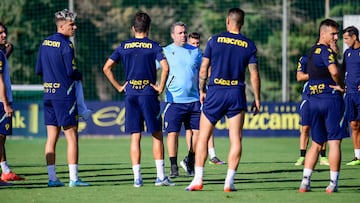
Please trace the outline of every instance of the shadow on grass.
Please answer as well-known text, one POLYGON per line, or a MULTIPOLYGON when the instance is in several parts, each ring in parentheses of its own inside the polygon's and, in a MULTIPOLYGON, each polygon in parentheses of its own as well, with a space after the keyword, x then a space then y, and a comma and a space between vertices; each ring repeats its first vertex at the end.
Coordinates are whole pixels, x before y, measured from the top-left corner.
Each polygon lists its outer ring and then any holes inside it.
MULTIPOLYGON (((302 168, 265 170, 250 172, 238 171, 235 181, 236 186, 243 190, 254 190, 254 189, 266 191, 293 190, 297 190, 301 180, 302 168), (297 179, 283 177, 281 174, 287 174, 290 173, 301 174, 297 179), (279 184, 276 183, 289 183, 289 185, 279 184), (259 184, 265 186, 261 187, 258 187, 259 184), (255 189, 250 185, 257 186, 255 189), (275 177, 270 177, 272 173, 275 177)), ((133 178, 132 168, 123 163, 88 163, 79 165, 79 176, 85 181, 90 183, 92 187, 103 186, 107 186, 128 185, 132 188, 133 178)), ((19 175, 26 177, 26 181, 16 181, 12 182, 13 186, 4 186, 0 187, 1 190, 6 189, 27 189, 46 188, 48 179, 47 177, 46 166, 41 164, 37 165, 18 165, 13 168, 29 168, 29 171, 19 175), (31 172, 33 171, 43 171, 41 172, 31 172)), ((219 172, 205 174, 204 181, 204 186, 217 185, 223 185, 226 173, 226 167, 224 167, 223 177, 219 176, 219 172)), ((142 167, 141 169, 144 183, 148 185, 154 184, 156 176, 156 172, 155 165, 151 167, 142 167)), ((68 169, 66 164, 57 165, 57 174, 60 180, 67 184, 68 174, 68 169)), ((185 175, 181 175, 177 178, 171 180, 176 183, 178 187, 186 187, 191 181, 193 177, 185 175)), ((352 180, 357 177, 352 178, 342 178, 340 181, 340 187, 352 191, 360 191, 359 185, 341 185, 341 180, 352 180)), ((312 186, 313 189, 318 190, 325 188, 329 180, 325 178, 321 179, 313 178, 312 183, 320 183, 325 186, 312 186)), ((316 177, 316 173, 322 173, 329 172, 329 168, 320 168, 313 171, 315 172, 314 177, 316 177)), ((342 171, 353 170, 352 168, 343 168, 342 171)), ((165 171, 169 171, 167 167, 165 171)))

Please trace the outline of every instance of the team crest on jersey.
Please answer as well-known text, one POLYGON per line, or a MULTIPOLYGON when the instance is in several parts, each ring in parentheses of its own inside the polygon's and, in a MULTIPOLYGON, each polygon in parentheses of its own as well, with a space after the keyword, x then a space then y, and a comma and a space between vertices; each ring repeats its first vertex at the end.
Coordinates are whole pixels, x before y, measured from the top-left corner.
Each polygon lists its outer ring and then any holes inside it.
MULTIPOLYGON (((349 53, 348 52, 347 57, 350 57, 351 53, 349 53)), ((360 53, 359 54, 360 56, 360 53)))
POLYGON ((320 54, 321 52, 321 48, 316 48, 314 52, 316 54, 320 54))

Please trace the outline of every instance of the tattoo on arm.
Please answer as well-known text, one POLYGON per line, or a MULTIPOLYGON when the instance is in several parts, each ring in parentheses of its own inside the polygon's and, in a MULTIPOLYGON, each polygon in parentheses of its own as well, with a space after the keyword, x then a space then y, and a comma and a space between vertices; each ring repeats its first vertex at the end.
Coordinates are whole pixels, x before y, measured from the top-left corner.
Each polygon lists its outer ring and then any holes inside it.
POLYGON ((206 88, 207 78, 204 78, 200 77, 199 80, 199 90, 203 92, 206 92, 206 88))

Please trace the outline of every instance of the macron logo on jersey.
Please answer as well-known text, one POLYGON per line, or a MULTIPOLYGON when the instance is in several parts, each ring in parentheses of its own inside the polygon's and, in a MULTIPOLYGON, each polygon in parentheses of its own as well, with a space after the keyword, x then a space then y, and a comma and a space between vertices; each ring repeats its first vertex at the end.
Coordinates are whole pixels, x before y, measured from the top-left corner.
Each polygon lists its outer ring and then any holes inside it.
POLYGON ((42 44, 43 46, 47 46, 59 48, 61 43, 58 41, 44 40, 42 44))
POLYGON ((237 39, 226 37, 218 37, 217 41, 218 43, 222 43, 234 45, 246 48, 248 47, 248 43, 245 41, 237 39))
POLYGON ((124 49, 135 48, 140 48, 151 49, 152 47, 152 43, 138 42, 130 42, 132 43, 127 43, 124 45, 124 49))

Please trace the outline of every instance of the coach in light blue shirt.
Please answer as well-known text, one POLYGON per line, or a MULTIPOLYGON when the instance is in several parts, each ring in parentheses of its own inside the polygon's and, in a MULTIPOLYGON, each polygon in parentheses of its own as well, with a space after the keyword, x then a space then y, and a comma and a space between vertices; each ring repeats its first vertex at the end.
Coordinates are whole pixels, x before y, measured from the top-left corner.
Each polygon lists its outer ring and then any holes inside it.
POLYGON ((170 70, 168 79, 166 85, 166 102, 173 103, 187 103, 199 101, 198 80, 199 66, 200 68, 202 54, 200 49, 186 43, 181 46, 178 45, 174 42, 164 48, 164 52, 169 62, 170 70))
MULTIPOLYGON (((171 165, 171 170, 170 177, 176 177, 179 175, 177 162, 178 142, 179 133, 183 124, 187 130, 191 129, 194 135, 198 134, 199 127, 200 111, 201 104, 199 100, 198 79, 198 75, 202 57, 202 53, 200 49, 191 45, 187 44, 187 26, 182 22, 176 22, 171 27, 171 36, 174 42, 164 48, 164 53, 168 61, 170 70, 166 85, 166 100, 167 104, 164 111, 164 129, 167 133, 167 145, 169 157, 171 165)), ((189 158, 190 164, 187 171, 189 175, 192 173, 193 167, 193 153, 191 148, 189 151, 189 158)))

